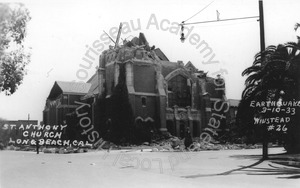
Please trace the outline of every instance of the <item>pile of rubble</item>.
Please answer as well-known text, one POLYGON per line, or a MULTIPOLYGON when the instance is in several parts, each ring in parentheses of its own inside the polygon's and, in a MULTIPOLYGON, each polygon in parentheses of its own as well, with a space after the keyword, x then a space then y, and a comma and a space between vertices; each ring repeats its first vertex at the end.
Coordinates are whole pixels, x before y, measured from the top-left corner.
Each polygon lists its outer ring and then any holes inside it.
POLYGON ((204 142, 198 139, 194 139, 194 141, 188 146, 186 146, 185 141, 185 139, 181 139, 177 137, 171 137, 171 138, 163 140, 158 141, 154 141, 150 144, 146 142, 144 143, 143 144, 144 148, 152 148, 153 153, 154 152, 161 151, 194 151, 217 150, 231 150, 248 149, 252 149, 259 148, 262 146, 258 145, 253 145, 239 144, 229 143, 221 144, 216 141, 209 143, 204 142))
MULTIPOLYGON (((185 138, 181 139, 177 137, 171 135, 157 136, 150 142, 145 142, 140 145, 132 145, 128 144, 121 146, 116 145, 111 142, 105 142, 101 147, 96 149, 104 150, 108 149, 109 150, 129 149, 130 150, 134 149, 135 150, 158 152, 169 152, 182 151, 180 152, 186 151, 193 152, 211 150, 231 150, 250 149, 254 149, 263 147, 257 144, 253 145, 242 144, 228 143, 221 143, 215 140, 209 143, 203 141, 198 138, 195 138, 189 142, 185 142, 185 138)), ((53 148, 45 147, 41 147, 39 150, 45 153, 67 154, 72 153, 83 153, 87 152, 92 149, 92 146, 87 146, 79 148, 75 148, 70 146, 70 147, 53 148)), ((7 146, 7 150, 28 151, 36 151, 36 147, 31 146, 17 147, 11 146, 7 146)), ((272 145, 269 146, 272 147, 272 145)))

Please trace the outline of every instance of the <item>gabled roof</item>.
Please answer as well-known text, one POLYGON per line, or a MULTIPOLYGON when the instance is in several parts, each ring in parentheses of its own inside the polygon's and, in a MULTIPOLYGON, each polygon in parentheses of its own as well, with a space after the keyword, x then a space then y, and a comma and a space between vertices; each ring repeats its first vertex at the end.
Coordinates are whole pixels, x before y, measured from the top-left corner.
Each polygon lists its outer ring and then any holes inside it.
POLYGON ((165 61, 169 61, 169 60, 165 54, 159 49, 161 48, 157 48, 155 49, 154 50, 154 51, 159 58, 160 60, 165 61))
POLYGON ((57 81, 56 82, 59 86, 62 89, 63 93, 80 93, 84 94, 88 92, 90 88, 91 84, 89 83, 73 82, 57 81))
POLYGON ((99 88, 98 79, 98 75, 96 72, 88 81, 89 84, 91 84, 91 86, 88 92, 82 99, 86 99, 94 96, 94 95, 99 93, 98 86, 99 88))
POLYGON ((53 99, 57 98, 60 94, 64 93, 65 94, 69 94, 82 95, 87 94, 91 86, 91 84, 89 83, 71 82, 59 81, 55 81, 55 82, 52 88, 48 97, 48 99, 53 99))
POLYGON ((196 72, 197 70, 197 69, 190 61, 184 66, 190 70, 192 70, 192 72, 196 72))

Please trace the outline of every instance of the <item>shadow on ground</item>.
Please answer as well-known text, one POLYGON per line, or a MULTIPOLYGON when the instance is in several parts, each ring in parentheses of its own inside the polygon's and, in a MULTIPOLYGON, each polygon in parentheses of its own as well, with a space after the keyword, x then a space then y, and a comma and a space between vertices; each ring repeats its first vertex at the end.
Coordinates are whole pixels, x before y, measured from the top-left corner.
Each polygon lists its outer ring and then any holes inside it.
POLYGON ((249 175, 274 175, 281 176, 277 178, 286 179, 296 179, 300 178, 300 155, 289 155, 285 153, 281 153, 283 154, 275 154, 269 155, 268 159, 267 160, 263 160, 261 155, 235 155, 231 156, 232 158, 243 159, 250 159, 257 160, 257 162, 247 166, 242 166, 239 168, 216 174, 200 174, 185 176, 182 177, 187 178, 197 178, 204 177, 219 176, 230 175, 234 173, 244 174, 249 175), (267 167, 258 167, 262 162, 266 162, 268 163, 267 167))

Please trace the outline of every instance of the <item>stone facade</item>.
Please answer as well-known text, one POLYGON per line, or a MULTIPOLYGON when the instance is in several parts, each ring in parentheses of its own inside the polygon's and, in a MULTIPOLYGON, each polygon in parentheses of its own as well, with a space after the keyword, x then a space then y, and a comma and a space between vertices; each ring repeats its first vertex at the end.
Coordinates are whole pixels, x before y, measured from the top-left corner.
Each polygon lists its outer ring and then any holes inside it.
MULTIPOLYGON (((168 59, 159 48, 150 47, 142 32, 138 38, 136 37, 130 41, 124 41, 122 46, 111 47, 100 55, 99 66, 97 73, 97 81, 90 84, 97 84, 98 89, 97 94, 102 97, 108 98, 111 97, 113 89, 118 83, 118 78, 121 70, 125 70, 126 80, 130 103, 134 114, 135 122, 136 126, 150 126, 155 129, 163 132, 167 131, 176 136, 183 137, 188 128, 193 137, 198 137, 202 130, 207 126, 208 120, 213 110, 213 100, 225 100, 225 83, 221 86, 215 85, 216 81, 225 81, 221 78, 215 78, 207 77, 203 71, 199 71, 190 61, 185 65, 182 61, 172 62, 168 59), (126 69, 119 69, 122 65, 126 69)), ((95 96, 87 93, 86 98, 95 96)))

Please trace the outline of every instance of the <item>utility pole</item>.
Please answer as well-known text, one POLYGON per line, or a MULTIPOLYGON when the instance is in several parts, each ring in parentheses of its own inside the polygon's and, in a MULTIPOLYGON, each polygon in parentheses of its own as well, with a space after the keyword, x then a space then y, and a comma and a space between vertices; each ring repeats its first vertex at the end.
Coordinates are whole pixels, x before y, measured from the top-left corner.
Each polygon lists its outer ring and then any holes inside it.
MULTIPOLYGON (((263 4, 263 0, 259 0, 259 14, 260 32, 260 41, 261 51, 262 57, 261 55, 262 62, 264 58, 263 52, 265 51, 265 40, 264 25, 264 21, 263 4)), ((265 126, 262 128, 264 129, 263 132, 264 133, 263 138, 263 146, 262 151, 263 159, 268 159, 268 134, 267 127, 265 126)))
MULTIPOLYGON (((258 0, 259 4, 259 16, 244 17, 236 18, 224 19, 220 19, 219 16, 220 14, 218 10, 217 11, 217 20, 213 20, 197 22, 187 23, 185 22, 187 21, 199 13, 210 5, 211 3, 208 5, 203 9, 193 16, 180 24, 179 24, 181 27, 181 37, 180 39, 183 43, 185 39, 184 32, 184 26, 186 25, 190 25, 208 23, 217 22, 230 21, 246 19, 259 18, 260 32, 260 50, 262 55, 261 58, 264 59, 264 57, 263 53, 265 50, 265 42, 264 23, 263 3, 263 0, 258 0)), ((268 157, 268 132, 266 127, 264 127, 263 134, 264 134, 263 143, 263 152, 262 150, 263 159, 267 159, 268 157)), ((300 23, 295 29, 296 30, 299 26, 300 28, 300 23)), ((300 42, 300 36, 298 39, 299 39, 300 42)))
POLYGON ((264 26, 264 20, 263 5, 263 0, 259 0, 259 14, 260 30, 260 41, 261 51, 262 53, 265 49, 265 41, 264 26))

